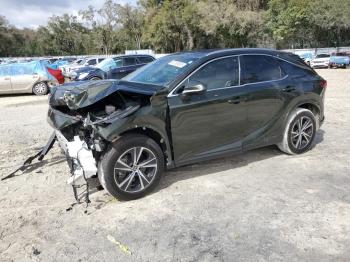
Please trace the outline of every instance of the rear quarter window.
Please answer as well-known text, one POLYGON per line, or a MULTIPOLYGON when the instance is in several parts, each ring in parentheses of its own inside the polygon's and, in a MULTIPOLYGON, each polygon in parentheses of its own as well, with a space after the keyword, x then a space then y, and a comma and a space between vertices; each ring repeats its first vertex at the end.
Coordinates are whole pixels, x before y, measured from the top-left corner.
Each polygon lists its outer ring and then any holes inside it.
POLYGON ((280 60, 280 64, 284 73, 290 77, 301 77, 311 75, 316 75, 315 71, 311 68, 308 66, 304 64, 296 64, 280 60))

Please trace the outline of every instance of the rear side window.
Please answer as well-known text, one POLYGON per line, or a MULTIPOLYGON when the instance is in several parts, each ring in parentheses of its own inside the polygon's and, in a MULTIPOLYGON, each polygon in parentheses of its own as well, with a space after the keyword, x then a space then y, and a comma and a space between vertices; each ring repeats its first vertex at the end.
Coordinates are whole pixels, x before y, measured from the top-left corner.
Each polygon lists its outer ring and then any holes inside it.
POLYGON ((241 84, 246 84, 266 81, 277 80, 281 78, 282 74, 281 69, 277 60, 272 57, 268 56, 260 55, 244 55, 240 57, 241 69, 241 84))
POLYGON ((207 90, 212 90, 226 87, 235 86, 239 84, 239 72, 238 57, 227 57, 229 58, 224 58, 213 61, 204 66, 195 73, 189 78, 189 83, 194 83, 199 82, 206 86, 207 90))
POLYGON ((137 64, 135 57, 125 57, 127 58, 123 58, 124 61, 123 65, 126 66, 131 66, 137 64))
POLYGON ((15 76, 22 75, 32 75, 34 73, 34 69, 33 64, 29 63, 27 64, 15 64, 11 65, 11 75, 15 76))
POLYGON ((138 57, 139 62, 142 64, 149 63, 153 61, 154 59, 150 57, 146 56, 140 56, 142 57, 138 57))
POLYGON ((8 66, 1 66, 0 69, 0 77, 2 77, 9 76, 10 74, 10 67, 8 66))
POLYGON ((95 60, 97 59, 93 59, 88 61, 88 65, 95 65, 97 61, 95 60))

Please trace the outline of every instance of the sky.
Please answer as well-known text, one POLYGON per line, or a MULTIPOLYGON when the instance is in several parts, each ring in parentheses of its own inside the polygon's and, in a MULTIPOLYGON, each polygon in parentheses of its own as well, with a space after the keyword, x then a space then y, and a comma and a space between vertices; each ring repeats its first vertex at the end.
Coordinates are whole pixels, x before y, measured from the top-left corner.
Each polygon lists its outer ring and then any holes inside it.
MULTIPOLYGON (((53 15, 57 15, 59 16, 66 13, 77 15, 79 10, 86 9, 90 5, 96 8, 100 8, 106 0, 0 0, 0 14, 6 17, 10 24, 14 25, 21 28, 26 27, 32 28, 36 28, 41 25, 45 25, 47 22, 49 17, 53 15)), ((136 4, 137 0, 114 0, 114 2, 121 4, 129 3, 132 4, 136 4)))

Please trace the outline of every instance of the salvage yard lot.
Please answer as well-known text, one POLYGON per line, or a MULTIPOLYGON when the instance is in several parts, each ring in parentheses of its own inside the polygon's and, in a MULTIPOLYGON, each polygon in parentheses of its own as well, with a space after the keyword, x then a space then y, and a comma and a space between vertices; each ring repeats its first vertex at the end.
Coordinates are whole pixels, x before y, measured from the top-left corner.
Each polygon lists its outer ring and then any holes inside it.
MULTIPOLYGON (((70 210, 66 211, 74 201, 71 188, 65 184, 69 171, 65 159, 56 145, 42 163, 34 164, 29 172, 0 182, 0 261, 207 261, 350 261, 350 71, 341 69, 333 70, 317 70, 328 81, 325 109, 326 121, 317 135, 314 149, 303 155, 289 156, 282 153, 274 146, 251 151, 243 154, 179 168, 165 174, 157 191, 141 199, 127 202, 116 201, 103 190, 91 194, 92 202, 84 214, 85 205, 76 205, 70 210)), ((1 96, 0 101, 0 176, 3 177, 18 167, 28 157, 45 144, 52 131, 46 122, 47 97, 23 96, 1 96)))

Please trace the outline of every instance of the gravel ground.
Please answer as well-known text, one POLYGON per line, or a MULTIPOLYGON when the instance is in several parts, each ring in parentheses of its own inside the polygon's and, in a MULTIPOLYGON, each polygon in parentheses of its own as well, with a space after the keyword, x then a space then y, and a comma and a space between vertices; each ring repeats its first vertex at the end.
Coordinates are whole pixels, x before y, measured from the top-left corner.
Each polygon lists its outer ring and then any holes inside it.
MULTIPOLYGON (((122 202, 115 200, 102 190, 91 195, 92 203, 84 214, 85 205, 75 205, 70 211, 66 210, 73 201, 72 189, 66 185, 68 168, 57 146, 49 154, 42 163, 35 163, 30 170, 13 178, 0 182, 0 261, 350 261, 350 70, 318 70, 328 82, 326 97, 326 122, 318 132, 314 150, 300 156, 288 156, 280 152, 274 146, 251 151, 243 154, 176 169, 165 174, 157 191, 137 201, 122 202)), ((47 98, 30 96, 1 96, 0 101, 0 176, 3 177, 18 167, 26 158, 45 144, 52 131, 46 122, 47 98)))

